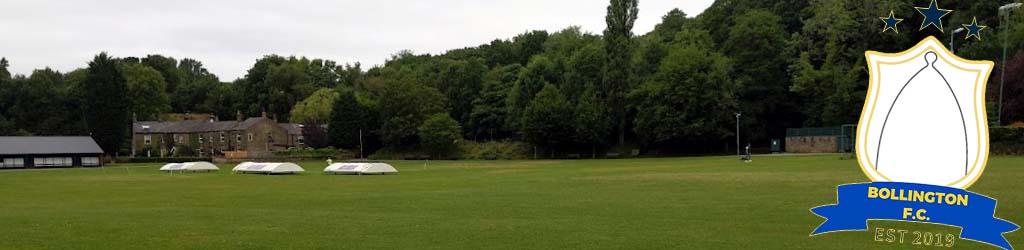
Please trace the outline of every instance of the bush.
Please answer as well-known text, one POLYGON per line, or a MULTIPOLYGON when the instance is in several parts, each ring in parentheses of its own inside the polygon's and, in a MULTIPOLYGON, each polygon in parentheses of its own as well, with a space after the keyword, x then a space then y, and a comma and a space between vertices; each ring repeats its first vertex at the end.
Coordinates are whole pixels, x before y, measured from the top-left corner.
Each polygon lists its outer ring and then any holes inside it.
POLYGON ((273 152, 275 156, 279 157, 290 158, 303 158, 320 159, 329 157, 335 159, 343 159, 354 158, 353 153, 347 150, 341 149, 336 149, 329 147, 328 148, 314 149, 299 149, 283 151, 277 151, 273 152))
POLYGON ((466 141, 459 145, 459 148, 462 153, 462 159, 469 159, 481 160, 486 159, 504 159, 508 160, 529 159, 532 151, 532 145, 523 142, 503 141, 480 142, 466 141))
POLYGON ((1024 128, 1004 127, 989 127, 990 153, 994 155, 1024 155, 1024 128))
POLYGON ((387 147, 379 150, 368 157, 372 160, 422 160, 427 159, 454 160, 458 159, 473 160, 488 160, 495 159, 512 160, 529 159, 532 154, 532 145, 524 142, 504 141, 481 142, 467 141, 460 141, 455 151, 442 155, 432 155, 430 150, 426 150, 422 146, 402 148, 387 147))
POLYGON ((455 150, 462 133, 460 125, 446 113, 439 113, 429 117, 418 129, 418 135, 420 139, 420 143, 426 151, 430 152, 434 156, 451 155, 453 150, 455 150))
POLYGON ((127 157, 122 157, 115 160, 119 163, 160 163, 183 162, 208 161, 208 162, 213 160, 209 157, 153 157, 139 157, 135 158, 127 157))

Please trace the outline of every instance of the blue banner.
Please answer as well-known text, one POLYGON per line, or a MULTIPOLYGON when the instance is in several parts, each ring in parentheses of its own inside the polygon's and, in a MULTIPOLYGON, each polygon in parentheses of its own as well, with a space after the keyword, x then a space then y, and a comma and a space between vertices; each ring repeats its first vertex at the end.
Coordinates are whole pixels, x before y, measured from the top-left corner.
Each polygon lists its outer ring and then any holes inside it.
POLYGON ((837 187, 838 199, 837 204, 812 208, 811 212, 826 219, 811 235, 846 230, 867 230, 867 220, 892 220, 940 224, 961 227, 962 231, 960 238, 978 241, 1007 249, 1013 248, 1001 234, 1020 228, 1013 223, 994 217, 996 200, 979 194, 960 189, 922 184, 887 182, 875 182, 843 185, 837 187))

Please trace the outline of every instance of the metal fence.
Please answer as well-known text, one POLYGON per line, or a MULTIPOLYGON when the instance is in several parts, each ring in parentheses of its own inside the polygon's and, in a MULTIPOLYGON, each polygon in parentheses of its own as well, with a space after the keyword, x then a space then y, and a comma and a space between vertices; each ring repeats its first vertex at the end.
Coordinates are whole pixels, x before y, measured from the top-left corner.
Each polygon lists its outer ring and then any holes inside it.
POLYGON ((824 136, 834 136, 837 140, 837 152, 844 153, 851 153, 855 147, 856 129, 856 125, 850 124, 837 127, 822 127, 800 128, 788 128, 786 135, 788 137, 801 137, 824 136))
POLYGON ((817 127, 815 128, 791 128, 787 129, 787 137, 793 137, 816 136, 841 136, 841 127, 817 127))

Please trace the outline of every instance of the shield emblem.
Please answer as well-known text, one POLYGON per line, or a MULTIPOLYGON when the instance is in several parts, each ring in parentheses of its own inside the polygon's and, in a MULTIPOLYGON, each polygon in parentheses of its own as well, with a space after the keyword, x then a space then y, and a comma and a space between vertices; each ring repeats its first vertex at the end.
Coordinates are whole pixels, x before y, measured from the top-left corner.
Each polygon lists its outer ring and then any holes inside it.
POLYGON ((870 51, 865 53, 870 72, 870 80, 867 96, 857 128, 856 149, 858 162, 864 172, 872 181, 917 183, 966 189, 982 175, 988 156, 988 131, 985 101, 985 88, 994 63, 987 61, 972 61, 961 58, 952 53, 936 38, 928 37, 909 50, 893 54, 870 51))

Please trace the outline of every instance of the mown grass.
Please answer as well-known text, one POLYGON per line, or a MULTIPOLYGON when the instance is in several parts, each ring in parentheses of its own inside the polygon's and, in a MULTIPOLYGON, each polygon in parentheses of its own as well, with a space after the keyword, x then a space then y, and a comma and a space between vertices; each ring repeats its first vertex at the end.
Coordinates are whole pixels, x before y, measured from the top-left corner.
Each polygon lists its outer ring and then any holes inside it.
MULTIPOLYGON (((398 176, 333 176, 320 174, 323 162, 302 162, 308 173, 294 176, 233 175, 226 164, 219 173, 173 174, 159 173, 156 165, 140 166, 119 165, 98 169, 69 169, 34 171, 0 171, 0 249, 475 249, 871 249, 942 248, 874 242, 872 232, 842 232, 809 237, 809 233, 824 220, 808 212, 809 207, 835 203, 835 185, 867 181, 853 160, 839 160, 837 156, 761 157, 746 165, 731 157, 557 161, 407 161, 391 162, 402 171, 398 176)), ((998 217, 1024 224, 1023 158, 1001 157, 992 159, 982 179, 971 190, 999 199, 998 217)), ((869 226, 959 234, 960 228, 924 224, 872 221, 869 226)), ((995 249, 988 245, 958 239, 956 249, 995 249)), ((1022 232, 1006 234, 1011 243, 1024 243, 1022 232)))

